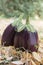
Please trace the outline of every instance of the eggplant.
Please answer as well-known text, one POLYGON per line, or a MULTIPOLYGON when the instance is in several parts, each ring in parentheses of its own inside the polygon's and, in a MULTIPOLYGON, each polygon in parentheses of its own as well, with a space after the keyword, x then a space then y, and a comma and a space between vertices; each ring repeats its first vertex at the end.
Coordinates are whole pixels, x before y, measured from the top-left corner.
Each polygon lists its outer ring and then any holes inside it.
POLYGON ((16 32, 16 34, 14 38, 14 44, 15 48, 18 48, 23 47, 28 50, 34 52, 32 51, 37 51, 37 47, 36 49, 35 45, 38 45, 38 34, 35 30, 35 32, 31 32, 26 29, 25 29, 20 32, 16 32))
POLYGON ((25 39, 26 41, 26 32, 24 30, 20 32, 16 32, 16 34, 14 38, 14 44, 15 48, 19 48, 22 47, 26 48, 27 46, 25 39))
POLYGON ((33 51, 31 52, 36 51, 37 51, 37 47, 36 49, 35 45, 38 45, 38 35, 37 31, 34 32, 28 31, 26 27, 21 31, 19 32, 16 31, 16 28, 17 30, 16 26, 12 26, 12 24, 10 24, 5 30, 2 36, 2 40, 1 41, 2 45, 7 46, 14 46, 16 48, 22 48, 22 47, 28 50, 29 51, 33 51))
POLYGON ((3 35, 2 36, 1 44, 5 46, 12 46, 13 44, 13 39, 15 35, 16 31, 15 32, 16 27, 13 27, 11 23, 9 26, 8 24, 8 26, 4 31, 3 35))

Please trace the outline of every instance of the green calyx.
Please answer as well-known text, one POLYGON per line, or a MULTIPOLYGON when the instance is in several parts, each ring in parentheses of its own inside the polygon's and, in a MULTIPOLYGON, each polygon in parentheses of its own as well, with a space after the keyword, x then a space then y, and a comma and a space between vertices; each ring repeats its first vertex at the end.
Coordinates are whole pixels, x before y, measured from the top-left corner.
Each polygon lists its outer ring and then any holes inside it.
POLYGON ((29 23, 29 17, 27 15, 26 20, 26 24, 23 24, 22 22, 24 14, 23 16, 23 14, 18 17, 20 18, 15 19, 15 20, 12 24, 12 26, 16 26, 17 28, 17 30, 15 31, 19 32, 26 28, 28 31, 35 32, 35 30, 33 26, 29 23))

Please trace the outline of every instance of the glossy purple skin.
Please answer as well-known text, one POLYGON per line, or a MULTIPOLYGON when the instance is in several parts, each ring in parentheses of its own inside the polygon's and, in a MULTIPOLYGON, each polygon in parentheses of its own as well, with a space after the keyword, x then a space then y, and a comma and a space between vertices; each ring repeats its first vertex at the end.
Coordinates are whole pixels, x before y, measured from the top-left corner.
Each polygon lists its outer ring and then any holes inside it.
POLYGON ((18 33, 18 31, 16 34, 14 38, 14 44, 15 48, 18 48, 23 47, 28 50, 34 52, 32 51, 37 51, 37 49, 35 47, 36 44, 38 44, 38 36, 37 32, 33 32, 35 33, 25 30, 24 28, 24 30, 18 33))
POLYGON ((38 43, 38 33, 36 32, 31 32, 26 29, 26 28, 20 32, 15 31, 16 27, 17 26, 14 27, 10 24, 5 30, 2 36, 2 40, 1 41, 2 45, 7 46, 15 46, 15 48, 17 48, 24 47, 24 48, 33 52, 33 51, 37 51, 37 48, 36 50, 35 45, 39 44, 38 43))
POLYGON ((11 24, 9 25, 8 26, 5 30, 2 36, 2 40, 1 41, 2 45, 6 46, 10 46, 8 45, 12 46, 13 44, 13 40, 16 32, 15 31, 15 26, 14 28, 11 24))

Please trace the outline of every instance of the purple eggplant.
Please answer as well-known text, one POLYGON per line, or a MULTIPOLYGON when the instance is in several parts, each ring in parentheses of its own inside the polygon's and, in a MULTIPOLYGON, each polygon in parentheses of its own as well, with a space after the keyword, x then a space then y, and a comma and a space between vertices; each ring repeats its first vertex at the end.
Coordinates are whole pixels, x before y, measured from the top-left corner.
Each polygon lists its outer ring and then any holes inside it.
POLYGON ((8 26, 5 30, 2 36, 2 40, 1 41, 2 45, 7 46, 8 46, 11 45, 9 46, 13 45, 13 39, 15 35, 16 31, 14 30, 17 28, 13 27, 11 24, 9 25, 8 26))
POLYGON ((14 46, 15 48, 19 48, 23 47, 28 50, 34 52, 32 51, 37 51, 37 47, 36 49, 35 45, 38 45, 38 34, 35 30, 35 32, 28 31, 25 27, 22 31, 18 32, 15 30, 17 29, 16 26, 12 26, 12 24, 10 24, 5 30, 2 36, 2 40, 1 41, 2 45, 7 46, 14 46))
POLYGON ((30 51, 37 51, 37 47, 36 49, 35 45, 38 45, 38 36, 37 32, 31 32, 27 30, 23 29, 25 30, 23 30, 20 32, 16 32, 16 34, 14 38, 14 44, 15 48, 25 47, 24 48, 30 51))

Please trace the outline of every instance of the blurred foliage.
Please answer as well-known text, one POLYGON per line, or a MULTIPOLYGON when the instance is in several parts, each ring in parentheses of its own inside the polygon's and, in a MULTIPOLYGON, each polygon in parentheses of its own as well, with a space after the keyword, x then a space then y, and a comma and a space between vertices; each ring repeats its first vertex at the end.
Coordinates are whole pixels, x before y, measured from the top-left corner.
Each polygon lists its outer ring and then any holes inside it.
POLYGON ((43 0, 0 0, 0 11, 1 13, 0 14, 4 14, 3 13, 8 17, 12 17, 16 16, 17 17, 22 14, 24 14, 24 18, 26 18, 28 15, 28 17, 32 17, 36 15, 36 13, 39 17, 43 17, 43 0))
POLYGON ((29 18, 34 18, 36 14, 38 17, 43 18, 43 0, 0 0, 0 15, 2 15, 2 14, 5 15, 4 17, 8 17, 9 18, 9 17, 17 17, 18 18, 18 20, 16 19, 16 21, 13 23, 13 26, 16 25, 19 32, 22 30, 26 27, 29 31, 34 32, 35 30, 33 26, 29 24, 29 18), (26 19, 26 25, 24 25, 21 22, 23 18, 26 19), (16 21, 17 21, 17 22, 16 21), (15 22, 16 22, 16 23, 15 22))

